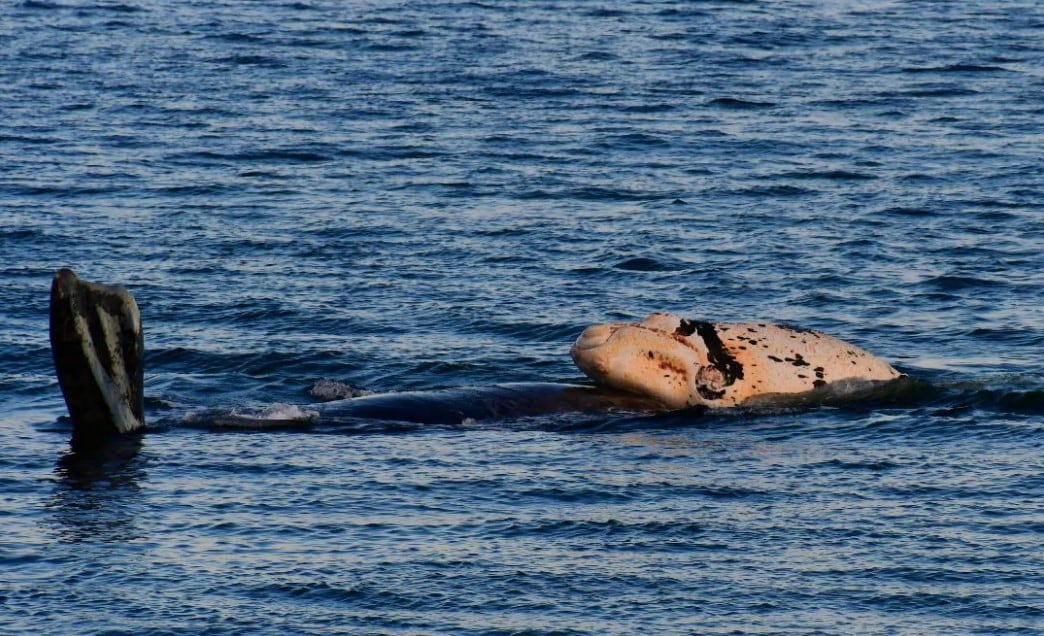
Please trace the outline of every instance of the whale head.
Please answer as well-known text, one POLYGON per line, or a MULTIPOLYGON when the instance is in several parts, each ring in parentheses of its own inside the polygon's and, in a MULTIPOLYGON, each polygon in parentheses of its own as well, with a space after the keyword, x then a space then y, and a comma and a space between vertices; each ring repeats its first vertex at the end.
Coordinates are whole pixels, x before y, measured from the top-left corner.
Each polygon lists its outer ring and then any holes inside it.
POLYGON ((74 426, 73 441, 82 445, 97 442, 117 433, 126 433, 144 427, 143 368, 144 343, 139 309, 132 295, 122 288, 89 283, 81 280, 70 269, 60 269, 52 281, 50 305, 50 339, 57 377, 74 426))
POLYGON ((578 368, 598 384, 654 398, 670 409, 678 409, 705 404, 717 395, 713 392, 708 393, 708 386, 723 383, 718 370, 708 364, 708 353, 700 338, 690 339, 686 337, 696 332, 696 324, 673 314, 653 314, 641 323, 616 323, 596 325, 585 330, 571 347, 571 355, 578 368))

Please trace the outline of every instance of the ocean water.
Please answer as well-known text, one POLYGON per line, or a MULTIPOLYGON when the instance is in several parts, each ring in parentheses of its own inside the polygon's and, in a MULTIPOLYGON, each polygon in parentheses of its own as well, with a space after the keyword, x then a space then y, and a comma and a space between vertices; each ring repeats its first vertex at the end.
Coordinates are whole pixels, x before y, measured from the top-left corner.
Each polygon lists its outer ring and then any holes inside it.
POLYGON ((455 1, 23 0, 0 5, 0 634, 1042 634, 1044 624, 1044 5, 1034 2, 455 1), (869 401, 699 415, 563 415, 423 428, 376 422, 358 428, 221 433, 189 425, 192 409, 259 409, 308 404, 322 379, 373 393, 536 381, 583 381, 567 356, 570 342, 590 323, 641 319, 658 310, 709 320, 781 321, 826 331, 888 358, 917 381, 907 391, 869 401), (64 265, 89 280, 126 285, 141 305, 146 334, 147 434, 92 457, 74 453, 46 338, 49 278, 64 265))

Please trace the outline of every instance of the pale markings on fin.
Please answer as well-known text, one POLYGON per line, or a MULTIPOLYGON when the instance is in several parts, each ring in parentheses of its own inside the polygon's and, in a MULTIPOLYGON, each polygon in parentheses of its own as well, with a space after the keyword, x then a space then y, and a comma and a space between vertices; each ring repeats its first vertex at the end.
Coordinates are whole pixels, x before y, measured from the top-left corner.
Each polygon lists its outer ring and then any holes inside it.
POLYGON ((75 328, 80 337, 83 353, 103 397, 113 417, 113 424, 121 434, 140 428, 142 424, 130 409, 129 400, 131 393, 127 380, 121 348, 116 333, 119 327, 114 320, 99 307, 97 311, 109 356, 112 362, 114 377, 106 371, 97 356, 96 347, 85 319, 78 314, 74 316, 75 328))

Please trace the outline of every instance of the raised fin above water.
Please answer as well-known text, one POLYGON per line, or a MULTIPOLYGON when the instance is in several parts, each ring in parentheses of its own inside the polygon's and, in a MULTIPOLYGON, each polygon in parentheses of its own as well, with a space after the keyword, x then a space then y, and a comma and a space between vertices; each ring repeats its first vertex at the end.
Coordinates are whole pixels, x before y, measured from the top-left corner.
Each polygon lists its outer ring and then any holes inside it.
POLYGON ((73 442, 77 444, 97 443, 117 433, 127 433, 141 429, 145 426, 143 385, 144 341, 139 309, 133 296, 121 287, 96 284, 80 280, 72 270, 63 268, 56 273, 52 283, 50 305, 50 339, 57 377, 74 427, 73 442))

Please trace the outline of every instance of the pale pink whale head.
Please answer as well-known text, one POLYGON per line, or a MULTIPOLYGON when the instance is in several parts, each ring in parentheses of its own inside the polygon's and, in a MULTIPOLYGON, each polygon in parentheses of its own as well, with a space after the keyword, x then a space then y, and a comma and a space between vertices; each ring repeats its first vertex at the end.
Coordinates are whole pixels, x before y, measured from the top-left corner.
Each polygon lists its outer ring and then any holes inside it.
POLYGON ((900 377, 900 373, 884 361, 853 345, 816 331, 763 323, 715 323, 687 320, 671 314, 655 314, 640 323, 616 323, 592 326, 583 332, 572 347, 571 354, 578 367, 598 384, 654 398, 670 409, 701 405, 716 407, 736 406, 754 398, 805 393, 833 383, 889 381, 900 377))
POLYGON ((591 326, 582 333, 571 348, 571 355, 578 368, 599 384, 654 398, 671 410, 701 404, 696 387, 697 378, 707 369, 707 352, 684 337, 692 332, 691 323, 671 314, 654 314, 641 323, 614 323, 591 326))

